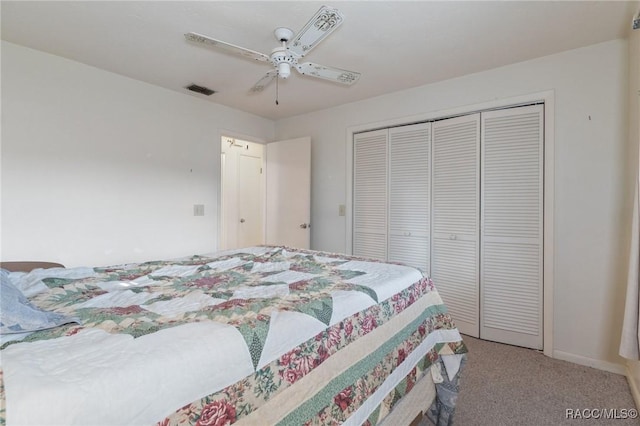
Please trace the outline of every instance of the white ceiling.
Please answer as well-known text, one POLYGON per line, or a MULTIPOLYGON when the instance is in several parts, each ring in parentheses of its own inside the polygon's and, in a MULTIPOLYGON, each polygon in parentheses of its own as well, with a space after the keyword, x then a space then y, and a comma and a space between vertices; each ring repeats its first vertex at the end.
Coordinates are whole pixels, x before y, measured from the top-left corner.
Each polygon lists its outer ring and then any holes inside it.
POLYGON ((184 87, 192 83, 207 86, 218 92, 209 97, 193 94, 198 97, 272 119, 279 119, 430 83, 626 36, 638 2, 604 1, 533 2, 515 1, 480 2, 434 1, 357 1, 220 2, 158 1, 91 1, 45 2, 1 1, 1 39, 54 54, 169 89, 191 94, 184 87), (256 95, 248 91, 269 69, 269 65, 189 43, 182 34, 195 32, 267 54, 277 45, 272 30, 281 25, 299 31, 323 3, 338 8, 345 16, 344 24, 303 59, 317 63, 362 72, 361 80, 349 87, 293 73, 289 79, 279 83, 279 105, 275 106, 275 83, 256 95))

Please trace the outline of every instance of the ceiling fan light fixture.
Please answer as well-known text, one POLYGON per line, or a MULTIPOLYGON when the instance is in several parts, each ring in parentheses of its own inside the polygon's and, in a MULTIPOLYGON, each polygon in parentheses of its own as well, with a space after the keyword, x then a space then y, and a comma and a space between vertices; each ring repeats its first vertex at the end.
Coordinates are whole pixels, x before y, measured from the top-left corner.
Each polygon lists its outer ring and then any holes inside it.
POLYGON ((271 58, 272 64, 276 67, 277 73, 280 78, 285 79, 289 77, 291 73, 291 65, 297 65, 297 59, 292 55, 288 51, 285 46, 276 48, 272 51, 271 58))
POLYGON ((285 79, 289 77, 291 73, 291 68, 289 63, 287 62, 280 62, 278 65, 278 76, 281 78, 285 79))

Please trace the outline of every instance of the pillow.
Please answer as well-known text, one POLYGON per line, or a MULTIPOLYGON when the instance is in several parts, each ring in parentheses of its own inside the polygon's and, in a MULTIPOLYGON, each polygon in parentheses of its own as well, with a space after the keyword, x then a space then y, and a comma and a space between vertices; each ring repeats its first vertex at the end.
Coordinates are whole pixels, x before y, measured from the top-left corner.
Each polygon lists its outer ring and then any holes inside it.
POLYGON ((91 277, 97 275, 93 268, 85 267, 78 267, 74 268, 59 268, 35 269, 27 273, 23 272, 10 272, 9 277, 12 284, 16 287, 27 297, 32 297, 41 292, 48 291, 49 287, 42 281, 47 278, 56 278, 73 280, 91 277))
POLYGON ((0 275, 0 334, 7 334, 22 333, 48 329, 73 322, 79 323, 78 319, 58 313, 43 310, 31 304, 21 291, 12 284, 5 270, 1 270, 0 275))

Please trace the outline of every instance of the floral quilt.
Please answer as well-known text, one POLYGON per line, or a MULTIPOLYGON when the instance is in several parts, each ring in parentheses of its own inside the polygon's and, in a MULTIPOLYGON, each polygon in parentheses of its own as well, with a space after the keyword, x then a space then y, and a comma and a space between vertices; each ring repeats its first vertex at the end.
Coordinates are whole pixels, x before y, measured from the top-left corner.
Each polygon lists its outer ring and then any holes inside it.
MULTIPOLYGON (((327 424, 347 422, 355 413, 366 421, 372 415, 361 410, 365 399, 383 391, 386 382, 411 354, 424 369, 424 359, 434 361, 440 356, 467 352, 431 281, 413 268, 334 254, 278 247, 255 247, 231 252, 172 260, 96 268, 91 276, 80 278, 43 277, 43 290, 29 298, 35 306, 81 319, 80 323, 32 333, 3 344, 0 395, 6 411, 0 413, 3 422, 26 424, 62 423, 67 424, 108 424, 139 423, 217 425, 255 423, 261 408, 277 405, 284 410, 271 410, 273 424, 327 424), (301 395, 299 389, 322 379, 313 395, 301 395), (350 348, 366 348, 367 356, 349 355, 350 348), (106 396, 110 404, 102 404, 106 396)), ((413 369, 406 366, 399 383, 413 369)))

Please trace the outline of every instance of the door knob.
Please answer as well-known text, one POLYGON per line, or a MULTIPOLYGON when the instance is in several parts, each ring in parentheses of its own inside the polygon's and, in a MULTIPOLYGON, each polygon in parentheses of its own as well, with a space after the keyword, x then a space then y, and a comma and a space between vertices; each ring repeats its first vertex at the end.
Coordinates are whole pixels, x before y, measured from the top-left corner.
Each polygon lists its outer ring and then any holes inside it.
POLYGON ((310 228, 310 224, 304 223, 298 226, 301 228, 304 229, 310 228))
POLYGON ((240 223, 245 223, 245 219, 243 218, 241 218, 240 221, 240 223))

